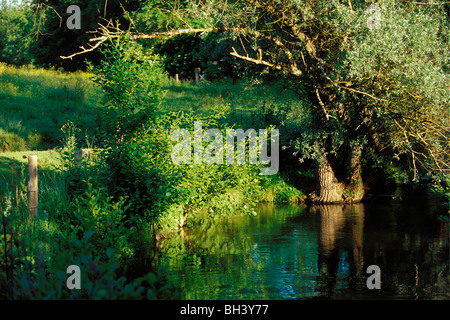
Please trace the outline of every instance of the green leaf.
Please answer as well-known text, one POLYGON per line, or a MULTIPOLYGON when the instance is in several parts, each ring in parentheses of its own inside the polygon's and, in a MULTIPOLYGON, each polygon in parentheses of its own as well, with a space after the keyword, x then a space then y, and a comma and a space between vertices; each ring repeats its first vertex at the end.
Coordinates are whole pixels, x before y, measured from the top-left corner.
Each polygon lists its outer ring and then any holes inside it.
POLYGON ((89 240, 95 233, 95 231, 89 231, 85 233, 83 237, 84 240, 89 240))
POLYGON ((106 250, 106 254, 108 258, 109 258, 113 257, 115 253, 115 249, 113 248, 109 248, 106 250))

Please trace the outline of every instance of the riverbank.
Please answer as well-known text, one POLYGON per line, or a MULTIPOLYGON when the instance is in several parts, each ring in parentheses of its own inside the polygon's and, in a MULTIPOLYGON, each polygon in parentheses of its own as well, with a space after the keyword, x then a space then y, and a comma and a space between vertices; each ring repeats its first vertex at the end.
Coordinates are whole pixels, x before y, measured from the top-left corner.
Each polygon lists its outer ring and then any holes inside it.
MULTIPOLYGON (((0 153, 1 210, 2 214, 0 244, 2 258, 0 268, 0 291, 5 299, 121 299, 132 298, 171 299, 180 297, 179 288, 169 283, 159 271, 152 270, 139 278, 128 279, 118 271, 147 246, 159 246, 183 239, 189 230, 209 225, 203 232, 212 237, 218 220, 259 216, 255 208, 262 203, 301 203, 305 196, 298 186, 298 180, 311 181, 314 177, 309 169, 299 172, 297 159, 286 169, 273 176, 260 176, 260 165, 221 165, 175 166, 171 160, 172 142, 169 137, 175 129, 182 125, 189 129, 188 125, 204 118, 214 129, 233 124, 244 129, 254 126, 258 128, 279 123, 280 115, 285 115, 295 109, 298 115, 291 120, 301 119, 302 107, 277 96, 270 97, 268 88, 259 87, 247 89, 247 84, 232 87, 228 84, 204 87, 171 84, 173 92, 160 102, 157 114, 142 126, 129 122, 130 130, 117 137, 117 130, 129 117, 116 118, 118 127, 101 118, 101 96, 78 95, 80 88, 90 88, 91 84, 79 84, 86 80, 88 75, 64 75, 57 72, 13 68, 2 71, 1 98, 4 102, 4 128, 0 136, 3 150, 18 150, 0 153), (27 195, 27 156, 38 153, 39 179, 39 208, 37 218, 29 218, 27 195), (83 272, 82 292, 69 291, 63 284, 67 279, 66 269, 70 265, 78 265, 83 272), (79 160, 73 159, 78 148, 95 148, 99 151, 79 160), (72 114, 76 119, 54 118, 60 107, 63 115, 72 114), (33 81, 47 81, 49 85, 37 84, 39 94, 35 96, 33 81), (200 94, 204 104, 192 106, 191 101, 200 94), (106 124, 111 125, 110 136, 97 128, 106 124), (169 106, 181 111, 171 114, 169 106), (250 92, 236 98, 238 92, 250 92), (109 147, 103 147, 105 142, 111 143, 109 147), (52 74, 58 81, 51 81, 52 74), (231 107, 227 101, 235 101, 231 107), (265 95, 262 101, 258 95, 265 95)), ((210 240, 204 240, 203 249, 213 245, 210 240)), ((175 245, 167 255, 179 253, 175 245)))

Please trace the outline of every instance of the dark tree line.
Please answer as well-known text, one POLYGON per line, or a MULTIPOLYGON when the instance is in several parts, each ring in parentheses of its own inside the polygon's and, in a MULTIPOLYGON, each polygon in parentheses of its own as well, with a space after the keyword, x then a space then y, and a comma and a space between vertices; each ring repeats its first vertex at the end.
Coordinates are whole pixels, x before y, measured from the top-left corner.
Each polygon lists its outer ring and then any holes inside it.
POLYGON ((95 1, 83 0, 77 2, 66 0, 49 0, 45 1, 33 0, 29 2, 8 4, 4 1, 0 11, 0 61, 18 65, 31 63, 37 66, 48 67, 61 67, 70 72, 86 68, 85 60, 98 63, 101 55, 95 52, 69 60, 62 60, 60 56, 72 53, 77 50, 88 41, 90 34, 86 32, 98 28, 98 23, 107 20, 117 21, 125 28, 130 24, 124 15, 124 11, 133 11, 138 9, 140 2, 136 0, 116 1, 94 0, 95 1), (72 14, 66 12, 69 6, 74 4, 80 7, 81 13, 81 29, 69 29, 66 24, 67 20, 72 14))

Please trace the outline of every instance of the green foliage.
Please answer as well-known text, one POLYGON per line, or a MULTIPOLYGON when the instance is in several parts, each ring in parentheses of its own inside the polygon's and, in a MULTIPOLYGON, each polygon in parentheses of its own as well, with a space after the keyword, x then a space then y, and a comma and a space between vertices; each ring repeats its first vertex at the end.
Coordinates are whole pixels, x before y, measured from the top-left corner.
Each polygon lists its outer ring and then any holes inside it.
POLYGON ((119 37, 102 51, 105 56, 100 65, 92 69, 95 75, 92 80, 99 85, 105 93, 106 108, 105 113, 105 134, 110 138, 106 142, 108 147, 112 148, 119 147, 123 141, 129 141, 131 136, 140 130, 154 118, 154 112, 160 100, 159 80, 164 76, 157 58, 149 53, 143 51, 136 43, 130 42, 124 37, 119 37))
POLYGON ((182 29, 188 26, 191 28, 197 28, 208 27, 212 20, 211 18, 205 15, 197 15, 200 4, 196 2, 185 0, 147 0, 143 1, 140 1, 140 9, 129 13, 135 23, 137 29, 142 30, 147 30, 151 32, 165 31, 166 28, 177 29, 182 29), (189 15, 189 19, 185 19, 185 14, 189 15))
POLYGON ((32 10, 28 5, 20 3, 6 4, 3 2, 0 8, 0 62, 7 62, 5 63, 20 65, 32 63, 34 60, 30 53, 30 47, 31 39, 30 35, 32 27, 32 10))
POLYGON ((150 273, 138 279, 125 278, 119 268, 124 266, 133 255, 137 240, 135 229, 126 227, 123 222, 123 199, 116 202, 105 194, 105 190, 97 185, 102 183, 94 171, 93 159, 77 162, 67 151, 70 147, 74 147, 76 140, 72 138, 68 139, 66 153, 62 152, 62 163, 55 161, 49 163, 39 154, 39 183, 40 189, 38 217, 34 218, 29 217, 25 190, 26 176, 23 171, 26 166, 14 161, 8 180, 2 182, 0 204, 0 299, 170 299, 178 297, 179 292, 165 280, 161 271, 150 273), (73 263, 81 268, 81 290, 68 290, 65 284, 68 277, 65 270, 73 263), (67 176, 76 172, 83 178, 91 177, 96 183, 95 187, 90 181, 80 182, 77 186, 80 193, 76 198, 67 193, 67 176))
POLYGON ((109 192, 117 198, 124 194, 130 195, 128 200, 130 210, 139 214, 136 216, 145 216, 153 204, 153 195, 148 188, 149 181, 155 180, 156 183, 165 177, 147 167, 145 161, 141 163, 144 159, 152 158, 152 154, 157 154, 159 142, 158 132, 152 132, 156 109, 161 98, 159 79, 164 76, 159 63, 155 57, 144 51, 135 44, 128 42, 125 37, 119 37, 104 50, 106 57, 98 67, 92 68, 95 75, 93 79, 104 90, 106 104, 104 114, 105 121, 103 128, 105 153, 104 157, 109 173, 107 180, 109 192), (155 148, 151 150, 151 143, 155 143, 155 148), (146 139, 150 135, 154 140, 146 139))
POLYGON ((287 178, 282 178, 278 176, 267 176, 262 179, 262 189, 265 190, 263 197, 263 202, 274 203, 281 203, 296 204, 304 202, 305 196, 302 191, 298 189, 291 184, 286 182, 287 178))
POLYGON ((161 131, 157 136, 166 137, 166 149, 159 149, 160 154, 166 154, 165 158, 161 157, 162 162, 154 162, 154 166, 161 168, 165 172, 170 172, 172 177, 171 184, 159 184, 158 189, 154 188, 152 194, 161 194, 159 201, 155 202, 153 207, 157 213, 157 220, 164 233, 178 230, 184 226, 191 227, 207 219, 215 220, 225 216, 255 214, 255 205, 260 202, 286 202, 295 203, 301 201, 302 196, 301 192, 289 185, 278 175, 274 177, 266 177, 260 175, 261 164, 257 165, 247 164, 240 165, 232 164, 187 164, 173 165, 170 155, 173 146, 176 142, 169 141, 170 134, 176 129, 181 128, 187 129, 192 134, 194 121, 201 120, 204 131, 210 128, 222 128, 224 136, 227 125, 219 124, 223 119, 220 110, 212 110, 210 114, 197 115, 190 113, 165 114, 167 131, 161 131), (164 186, 163 192, 159 191, 164 186))
MULTIPOLYGON (((350 81, 359 85, 359 90, 372 95, 377 98, 360 97, 360 104, 365 106, 364 113, 356 117, 353 126, 358 128, 360 121, 367 122, 368 131, 376 141, 369 140, 371 148, 382 145, 383 153, 378 152, 379 162, 388 163, 395 157, 397 166, 409 166, 414 171, 408 179, 423 178, 428 173, 435 175, 444 168, 448 168, 449 152, 448 148, 449 90, 449 28, 444 6, 438 2, 433 5, 419 5, 411 3, 387 0, 378 3, 380 10, 380 29, 368 29, 367 24, 370 14, 361 9, 352 14, 336 1, 333 4, 338 18, 331 21, 341 33, 354 35, 345 45, 339 67, 344 77, 334 73, 331 77, 336 81, 350 81), (388 147, 390 152, 385 152, 388 147)), ((350 114, 357 114, 358 110, 350 110, 350 114)))
MULTIPOLYGON (((235 48, 244 60, 253 61, 257 64, 274 65, 276 74, 286 79, 289 86, 303 92, 302 97, 309 105, 310 117, 301 135, 295 137, 292 141, 304 158, 310 158, 320 162, 326 154, 333 155, 342 166, 347 155, 345 151, 353 144, 363 148, 363 155, 369 162, 374 159, 379 162, 370 165, 386 164, 393 158, 397 160, 395 165, 408 166, 414 170, 411 179, 423 178, 427 173, 435 174, 448 170, 449 149, 448 126, 449 29, 448 22, 448 5, 443 1, 427 4, 404 1, 385 0, 377 3, 380 9, 380 28, 369 28, 368 20, 374 18, 366 10, 370 4, 362 1, 345 2, 341 1, 238 1, 230 2, 218 0, 209 2, 209 6, 190 6, 167 10, 188 24, 193 17, 201 17, 211 25, 242 29, 246 31, 229 33, 228 40, 240 40, 240 45, 235 48)), ((213 52, 211 44, 215 41, 209 41, 207 52, 213 52)), ((347 172, 344 166, 340 171, 347 172)))
POLYGON ((72 211, 54 216, 62 225, 62 229, 68 233, 67 237, 85 241, 84 246, 93 254, 104 259, 109 258, 114 251, 114 256, 120 259, 128 259, 134 254, 131 242, 136 230, 124 226, 125 198, 120 197, 116 202, 112 196, 107 195, 104 176, 105 169, 96 150, 90 148, 89 155, 79 153, 78 144, 75 134, 78 129, 71 121, 62 127, 65 137, 64 146, 58 150, 61 160, 60 171, 64 184, 63 188, 70 200, 72 211))
MULTIPOLYGON (((94 81, 100 84, 105 92, 107 108, 105 115, 107 125, 104 132, 107 150, 104 156, 107 167, 106 179, 109 193, 118 201, 121 195, 127 195, 126 206, 127 223, 139 227, 157 221, 159 226, 167 231, 195 223, 198 214, 202 211, 206 211, 209 218, 236 213, 252 213, 255 200, 263 192, 261 188, 260 166, 250 165, 230 165, 226 164, 214 165, 201 164, 191 165, 174 165, 171 156, 172 149, 175 143, 171 139, 171 133, 180 128, 186 128, 192 135, 194 122, 200 120, 204 129, 220 127, 225 135, 225 127, 223 120, 228 111, 227 107, 219 106, 198 114, 194 112, 168 112, 157 105, 161 100, 160 87, 162 70, 156 60, 146 60, 146 55, 136 47, 130 46, 125 38, 115 39, 105 59, 99 67, 93 69, 96 74, 94 81)), ((284 197, 296 202, 295 193, 291 191, 291 195, 284 197)))
POLYGON ((87 180, 85 193, 79 197, 75 199, 73 216, 68 227, 75 236, 83 235, 83 238, 86 242, 86 246, 92 247, 90 252, 104 259, 114 254, 116 256, 121 259, 130 259, 133 255, 133 249, 129 242, 136 230, 126 227, 124 223, 124 213, 126 209, 124 206, 124 197, 117 202, 113 201, 112 196, 106 196, 105 191, 99 188, 94 189, 92 184, 87 180))
POLYGON ((90 245, 92 236, 89 232, 81 239, 77 239, 58 232, 50 232, 47 222, 42 219, 24 222, 16 213, 12 213, 9 207, 3 202, 1 207, 2 213, 2 237, 0 241, 1 249, 0 279, 1 299, 90 299, 171 299, 179 297, 179 292, 171 285, 167 283, 162 273, 149 273, 140 278, 130 280, 119 274, 119 262, 114 255, 114 251, 108 250, 106 259, 92 254, 90 245), (69 290, 66 286, 68 275, 66 271, 67 267, 72 264, 80 267, 81 275, 81 290, 69 290))

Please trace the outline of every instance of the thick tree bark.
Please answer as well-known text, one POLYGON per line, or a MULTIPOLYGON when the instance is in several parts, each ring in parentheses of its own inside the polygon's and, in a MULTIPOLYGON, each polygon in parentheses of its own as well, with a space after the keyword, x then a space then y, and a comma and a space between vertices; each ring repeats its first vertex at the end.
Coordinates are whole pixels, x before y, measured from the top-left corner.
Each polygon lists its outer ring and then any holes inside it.
POLYGON ((343 183, 339 182, 331 165, 327 157, 324 157, 324 159, 317 169, 317 181, 316 190, 311 196, 311 200, 315 203, 340 203, 344 201, 342 196, 345 189, 345 185, 343 183))
POLYGON ((337 175, 328 158, 325 156, 322 162, 318 165, 316 174, 317 176, 317 180, 316 191, 309 196, 312 202, 321 204, 334 203, 344 203, 357 202, 361 201, 364 195, 364 186, 361 174, 361 148, 357 145, 349 147, 350 150, 347 162, 347 167, 345 171, 349 173, 345 180, 340 181, 337 177, 337 175))

